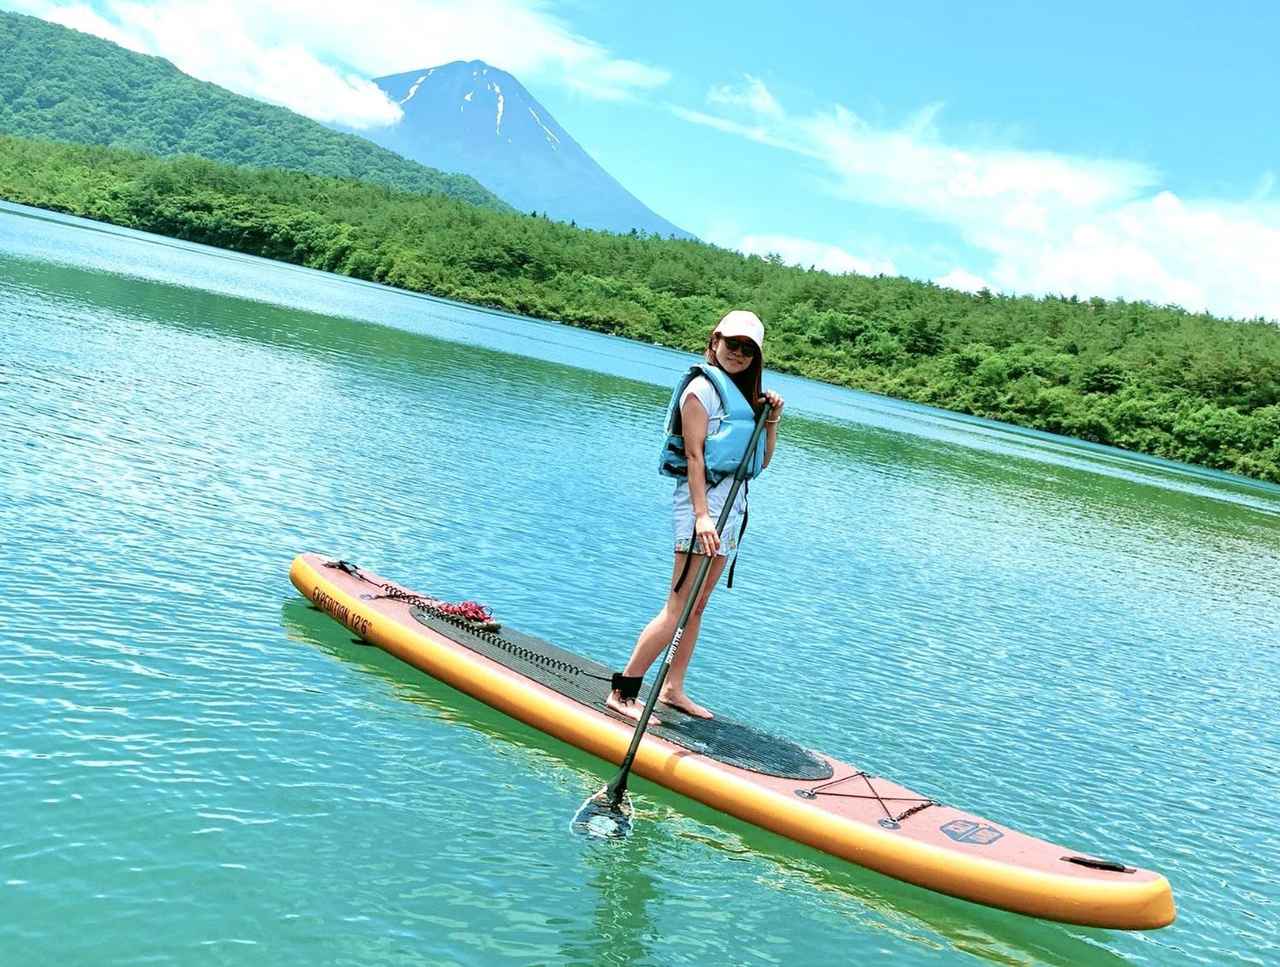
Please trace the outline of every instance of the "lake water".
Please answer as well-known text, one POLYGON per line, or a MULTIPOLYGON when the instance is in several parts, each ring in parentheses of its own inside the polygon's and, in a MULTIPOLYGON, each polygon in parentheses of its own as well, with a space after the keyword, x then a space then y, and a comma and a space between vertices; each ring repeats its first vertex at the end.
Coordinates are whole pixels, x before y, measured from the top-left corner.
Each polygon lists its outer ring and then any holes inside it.
POLYGON ((670 571, 669 484, 653 472, 662 411, 685 354, 13 206, 0 206, 0 791, 0 962, 7 964, 825 964, 893 959, 906 964, 1265 964, 1279 961, 1280 743, 1278 739, 1280 488, 792 378, 768 379, 789 400, 775 463, 757 485, 735 588, 713 597, 689 678, 690 694, 706 704, 1013 827, 1086 851, 1162 871, 1174 887, 1180 920, 1160 932, 1134 935, 1043 923, 935 895, 835 861, 638 780, 639 831, 620 847, 573 837, 568 819, 612 770, 366 647, 299 598, 286 579, 290 559, 304 549, 340 555, 425 592, 484 600, 506 623, 617 665, 660 600, 670 571))

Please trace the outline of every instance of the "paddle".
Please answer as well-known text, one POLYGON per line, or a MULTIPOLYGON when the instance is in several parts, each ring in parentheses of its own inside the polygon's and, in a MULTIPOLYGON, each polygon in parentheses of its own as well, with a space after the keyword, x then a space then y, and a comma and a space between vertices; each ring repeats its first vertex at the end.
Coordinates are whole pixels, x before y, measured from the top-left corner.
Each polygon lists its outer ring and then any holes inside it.
MULTIPOLYGON (((664 650, 656 680, 650 691, 619 772, 609 784, 584 802, 575 816, 572 825, 576 831, 609 838, 621 838, 630 834, 633 811, 627 796, 627 781, 638 749, 688 622, 710 569, 713 557, 700 554, 701 561, 672 638, 664 650)), ((759 416, 744 455, 734 475, 734 480, 717 522, 717 534, 722 533, 739 490, 746 478, 747 470, 772 407, 767 401, 759 416)))

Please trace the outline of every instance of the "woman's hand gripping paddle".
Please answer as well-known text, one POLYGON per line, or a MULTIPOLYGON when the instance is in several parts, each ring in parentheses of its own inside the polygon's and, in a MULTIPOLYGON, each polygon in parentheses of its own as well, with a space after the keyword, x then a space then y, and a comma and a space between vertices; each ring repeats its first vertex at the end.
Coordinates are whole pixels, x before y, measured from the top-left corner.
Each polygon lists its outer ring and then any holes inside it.
MULTIPOLYGON (((627 791, 627 781, 638 749, 688 622, 709 572, 713 558, 702 555, 700 564, 671 641, 664 651, 656 680, 650 691, 619 772, 609 784, 584 802, 573 819, 572 828, 577 832, 604 838, 623 838, 630 834, 633 811, 627 791)), ((739 490, 746 476, 772 406, 767 402, 758 418, 747 448, 734 476, 734 481, 717 521, 717 534, 722 533, 739 490)))

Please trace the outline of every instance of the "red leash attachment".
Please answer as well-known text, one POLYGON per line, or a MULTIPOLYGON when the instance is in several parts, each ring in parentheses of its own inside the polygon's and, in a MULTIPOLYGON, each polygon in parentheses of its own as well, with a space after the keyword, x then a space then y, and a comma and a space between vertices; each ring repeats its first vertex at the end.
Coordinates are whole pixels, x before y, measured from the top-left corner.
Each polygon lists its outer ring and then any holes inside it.
POLYGON ((434 604, 435 609, 444 614, 464 619, 477 625, 483 630, 490 631, 497 631, 502 626, 494 620, 491 609, 475 601, 464 601, 459 603, 441 602, 434 604))

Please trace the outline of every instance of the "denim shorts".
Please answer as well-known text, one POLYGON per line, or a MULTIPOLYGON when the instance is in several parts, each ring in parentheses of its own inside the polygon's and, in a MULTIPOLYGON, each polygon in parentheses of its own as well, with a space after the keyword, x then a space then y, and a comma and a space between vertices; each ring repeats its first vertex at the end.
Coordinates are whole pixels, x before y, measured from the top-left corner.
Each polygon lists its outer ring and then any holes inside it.
MULTIPOLYGON (((674 548, 676 552, 689 552, 691 540, 694 529, 694 518, 689 489, 686 481, 677 481, 673 499, 673 526, 674 548)), ((736 549, 746 505, 746 494, 741 489, 721 535, 721 541, 718 556, 726 557, 736 549)), ((718 522, 719 515, 732 484, 732 478, 727 478, 708 490, 708 510, 713 519, 718 522)))

